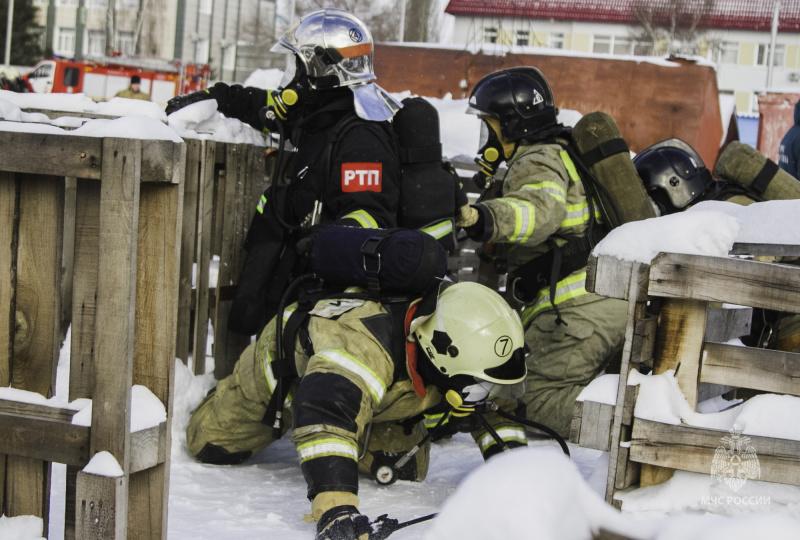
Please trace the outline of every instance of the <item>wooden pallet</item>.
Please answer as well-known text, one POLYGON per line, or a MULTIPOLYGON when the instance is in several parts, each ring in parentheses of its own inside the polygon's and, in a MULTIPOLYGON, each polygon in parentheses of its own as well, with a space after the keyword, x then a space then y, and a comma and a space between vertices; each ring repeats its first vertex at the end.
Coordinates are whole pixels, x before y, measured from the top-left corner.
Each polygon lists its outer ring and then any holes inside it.
MULTIPOLYGON (((675 469, 710 473, 712 459, 724 432, 687 426, 674 426, 635 418, 632 413, 638 387, 627 385, 629 372, 651 363, 655 375, 674 369, 677 382, 688 402, 694 408, 703 399, 724 393, 732 388, 744 388, 800 396, 800 354, 720 344, 737 332, 747 334, 749 314, 746 310, 730 310, 726 313, 709 309, 710 301, 794 313, 800 313, 800 267, 760 262, 744 259, 661 253, 648 265, 628 262, 605 256, 590 258, 587 274, 587 289, 602 295, 627 300, 629 307, 620 378, 615 406, 605 409, 583 402, 576 410, 572 436, 579 444, 611 452, 605 501, 618 506, 622 503, 614 498, 615 492, 637 485, 644 486, 662 482, 670 477, 675 469), (608 438, 591 423, 609 416, 613 417, 608 438)), ((750 435, 761 463, 761 480, 799 485, 800 442, 750 435)), ((797 246, 751 246, 734 246, 737 253, 794 255, 799 251, 797 246)))

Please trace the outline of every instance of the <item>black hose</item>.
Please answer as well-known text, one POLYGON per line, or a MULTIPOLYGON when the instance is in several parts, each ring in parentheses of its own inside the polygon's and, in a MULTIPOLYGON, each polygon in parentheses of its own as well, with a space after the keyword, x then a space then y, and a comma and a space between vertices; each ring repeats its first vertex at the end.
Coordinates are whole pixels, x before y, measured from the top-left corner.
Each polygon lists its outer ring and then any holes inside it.
POLYGON ((507 419, 532 427, 545 433, 555 440, 561 447, 563 452, 569 457, 571 457, 566 441, 554 430, 543 424, 533 421, 508 413, 498 407, 493 409, 501 416, 507 419))

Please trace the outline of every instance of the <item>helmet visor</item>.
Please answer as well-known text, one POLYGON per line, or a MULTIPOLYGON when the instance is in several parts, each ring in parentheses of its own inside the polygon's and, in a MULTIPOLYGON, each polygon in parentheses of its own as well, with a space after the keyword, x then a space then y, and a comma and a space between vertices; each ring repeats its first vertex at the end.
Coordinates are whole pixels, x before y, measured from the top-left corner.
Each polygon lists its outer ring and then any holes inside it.
POLYGON ((465 404, 468 405, 479 404, 494 398, 506 400, 515 400, 520 398, 524 395, 525 387, 525 380, 512 384, 499 384, 476 378, 474 384, 464 387, 461 393, 465 404))

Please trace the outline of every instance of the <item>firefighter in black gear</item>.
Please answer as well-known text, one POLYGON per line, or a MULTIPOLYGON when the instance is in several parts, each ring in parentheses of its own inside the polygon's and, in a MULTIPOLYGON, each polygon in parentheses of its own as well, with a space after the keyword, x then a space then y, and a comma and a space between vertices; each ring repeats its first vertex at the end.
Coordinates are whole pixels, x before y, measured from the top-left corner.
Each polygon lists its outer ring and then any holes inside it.
POLYGON ((200 100, 215 99, 220 112, 258 128, 281 134, 280 148, 284 148, 284 137, 295 148, 288 159, 277 158, 273 184, 262 197, 244 243, 247 254, 229 319, 229 330, 246 335, 256 334, 274 314, 281 295, 293 277, 302 273, 304 262, 294 248, 315 224, 329 223, 374 228, 397 227, 400 173, 397 150, 391 137, 389 121, 402 105, 376 84, 372 66, 373 44, 370 32, 361 20, 345 10, 328 8, 309 13, 282 36, 272 51, 289 52, 284 78, 276 91, 219 83, 207 90, 174 98, 167 103, 167 114, 200 100))

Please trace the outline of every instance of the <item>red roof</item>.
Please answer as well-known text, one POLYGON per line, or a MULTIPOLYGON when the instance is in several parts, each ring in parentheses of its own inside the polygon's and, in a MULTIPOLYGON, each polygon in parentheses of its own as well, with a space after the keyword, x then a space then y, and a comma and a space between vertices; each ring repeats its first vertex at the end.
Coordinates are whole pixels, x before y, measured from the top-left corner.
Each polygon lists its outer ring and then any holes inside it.
MULTIPOLYGON (((450 0, 445 12, 452 15, 494 17, 505 17, 627 24, 633 24, 631 7, 636 0, 450 0)), ((705 28, 771 31, 774 0, 716 0, 712 11, 701 26, 705 28)), ((779 31, 800 32, 800 0, 782 0, 779 17, 779 31)), ((667 7, 675 0, 651 0, 650 5, 667 7)), ((695 3, 701 5, 703 0, 686 0, 687 4, 695 3)))

